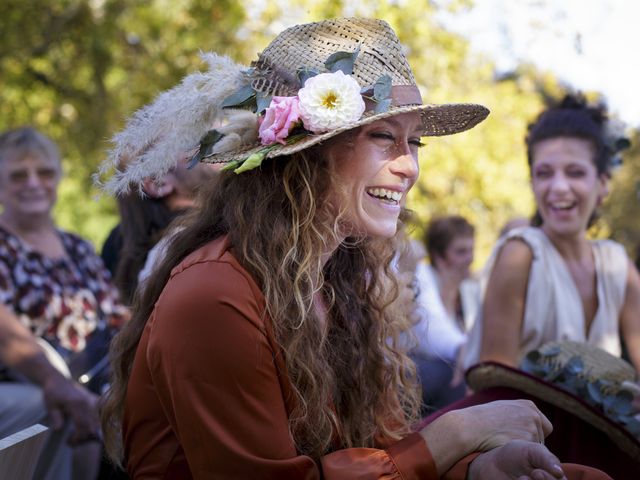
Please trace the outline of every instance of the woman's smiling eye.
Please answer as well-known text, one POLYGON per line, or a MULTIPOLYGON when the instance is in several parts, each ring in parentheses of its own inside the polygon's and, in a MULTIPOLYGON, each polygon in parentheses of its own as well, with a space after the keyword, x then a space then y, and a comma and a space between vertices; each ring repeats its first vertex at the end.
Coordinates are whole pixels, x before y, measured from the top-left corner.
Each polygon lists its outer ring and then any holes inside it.
POLYGON ((552 172, 550 170, 546 169, 538 169, 534 171, 534 176, 537 178, 549 178, 552 174, 552 172))
POLYGON ((372 131, 371 136, 375 138, 378 138, 395 142, 395 138, 391 133, 387 132, 373 132, 372 131))
MULTIPOLYGON (((388 132, 373 132, 370 134, 373 138, 377 138, 395 143, 396 143, 396 139, 394 135, 388 132)), ((409 145, 419 148, 423 147, 425 145, 420 140, 420 138, 411 138, 407 141, 409 145)))
POLYGON ((585 171, 581 169, 579 169, 573 168, 575 169, 570 169, 567 171, 567 175, 570 177, 575 178, 579 178, 585 175, 585 171))

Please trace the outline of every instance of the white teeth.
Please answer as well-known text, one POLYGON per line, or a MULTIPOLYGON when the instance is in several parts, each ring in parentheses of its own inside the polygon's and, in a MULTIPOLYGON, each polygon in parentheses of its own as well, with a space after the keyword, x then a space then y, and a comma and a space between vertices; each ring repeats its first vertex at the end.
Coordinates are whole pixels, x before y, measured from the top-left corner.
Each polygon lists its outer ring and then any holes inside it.
POLYGON ((367 189, 367 193, 373 196, 380 198, 386 198, 393 201, 398 202, 401 200, 402 196, 401 192, 394 191, 382 188, 370 188, 372 189, 367 189))
POLYGON ((564 202, 559 202, 553 203, 551 204, 553 208, 560 209, 565 209, 569 208, 573 206, 573 202, 566 201, 564 202))

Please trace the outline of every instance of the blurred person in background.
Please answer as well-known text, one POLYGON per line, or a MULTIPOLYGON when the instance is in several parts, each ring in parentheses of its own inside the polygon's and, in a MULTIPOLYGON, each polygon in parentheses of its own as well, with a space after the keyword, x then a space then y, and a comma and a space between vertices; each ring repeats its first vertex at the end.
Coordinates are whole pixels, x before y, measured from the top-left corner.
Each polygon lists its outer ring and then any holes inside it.
POLYGON ((183 155, 174 168, 157 179, 146 178, 140 187, 133 185, 128 192, 117 197, 117 201, 120 215, 120 223, 114 228, 104 244, 102 254, 103 259, 108 259, 114 276, 114 282, 119 289, 123 300, 130 305, 137 286, 149 276, 153 268, 162 257, 170 236, 173 231, 169 226, 190 209, 196 206, 198 191, 201 185, 211 180, 215 173, 212 165, 198 163, 190 168, 187 164, 192 155, 183 155))
MULTIPOLYGON (((25 127, 4 132, 0 136, 0 202, 4 209, 0 216, 0 300, 22 323, 34 338, 46 341, 43 346, 62 372, 82 381, 98 395, 107 381, 107 368, 106 355, 110 337, 129 317, 129 311, 120 303, 116 288, 112 285, 109 273, 89 243, 76 235, 58 229, 52 216, 62 172, 61 159, 53 141, 33 128, 25 127)), ((92 478, 99 463, 100 445, 96 443, 83 447, 81 452, 75 449, 74 475, 78 478, 92 478)), ((36 388, 33 395, 42 395, 36 388)))
POLYGON ((513 229, 500 239, 488 263, 483 282, 485 287, 482 321, 477 321, 471 333, 466 360, 467 367, 479 361, 491 360, 516 367, 527 353, 552 340, 570 340, 590 343, 616 356, 621 356, 621 333, 628 348, 630 360, 636 370, 640 372, 640 276, 622 245, 610 240, 589 240, 586 232, 595 218, 596 210, 608 193, 611 171, 620 143, 608 127, 608 120, 604 105, 590 106, 581 95, 567 95, 562 101, 542 112, 529 127, 526 141, 532 186, 537 208, 534 226, 513 229))
POLYGON ((423 400, 427 408, 441 408, 464 396, 465 386, 461 374, 456 374, 460 357, 467 339, 467 333, 473 324, 479 305, 479 293, 476 281, 471 278, 471 267, 474 257, 474 227, 463 216, 454 215, 434 218, 429 224, 424 236, 424 242, 429 258, 429 263, 421 262, 416 266, 417 310, 418 323, 414 328, 419 343, 412 356, 417 366, 423 392, 423 400))

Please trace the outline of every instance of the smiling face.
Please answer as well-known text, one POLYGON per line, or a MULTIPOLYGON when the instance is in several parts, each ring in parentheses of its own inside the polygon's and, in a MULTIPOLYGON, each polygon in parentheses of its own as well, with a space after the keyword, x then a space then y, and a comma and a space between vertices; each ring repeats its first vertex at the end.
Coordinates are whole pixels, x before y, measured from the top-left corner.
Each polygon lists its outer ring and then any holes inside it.
POLYGON ((444 257, 438 257, 435 263, 436 267, 439 271, 445 268, 454 273, 462 280, 470 277, 470 268, 474 258, 474 236, 455 236, 444 252, 444 257))
POLYGON ((61 167, 58 159, 47 155, 40 151, 35 150, 17 154, 7 154, 0 163, 0 202, 4 208, 3 217, 8 220, 29 216, 49 216, 57 198, 57 189, 61 175, 61 167))
POLYGON ((346 236, 371 237, 391 237, 396 233, 399 215, 406 199, 407 193, 417 180, 419 170, 418 163, 418 152, 422 127, 421 117, 418 113, 412 112, 390 117, 359 128, 352 136, 350 142, 337 141, 330 148, 329 153, 334 162, 335 179, 332 196, 340 201, 335 202, 336 213, 341 212, 341 224, 346 236))
POLYGON ((539 141, 534 145, 531 172, 533 190, 539 212, 543 220, 542 228, 548 235, 582 235, 586 231, 590 217, 595 209, 601 202, 608 192, 608 177, 604 174, 598 174, 594 161, 594 149, 591 142, 579 138, 557 137, 539 141))

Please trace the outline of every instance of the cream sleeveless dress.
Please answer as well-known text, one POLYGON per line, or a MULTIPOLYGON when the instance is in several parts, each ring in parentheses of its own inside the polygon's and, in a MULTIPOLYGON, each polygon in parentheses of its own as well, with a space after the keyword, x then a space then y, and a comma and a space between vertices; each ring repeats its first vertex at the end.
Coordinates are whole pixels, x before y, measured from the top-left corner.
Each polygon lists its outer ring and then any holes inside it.
MULTIPOLYGON (((533 227, 516 228, 499 240, 480 278, 481 295, 483 299, 489 276, 498 253, 507 240, 514 238, 523 239, 532 250, 533 257, 527 290, 524 318, 522 326, 518 362, 527 353, 549 341, 560 340, 571 340, 593 344, 614 355, 621 356, 621 345, 619 335, 619 316, 624 300, 629 261, 623 246, 611 240, 600 240, 591 242, 593 250, 597 280, 598 309, 589 331, 585 332, 585 319, 581 299, 574 281, 561 255, 541 229, 533 227)), ((482 332, 481 309, 469 335, 464 364, 468 368, 479 360, 482 332)))

